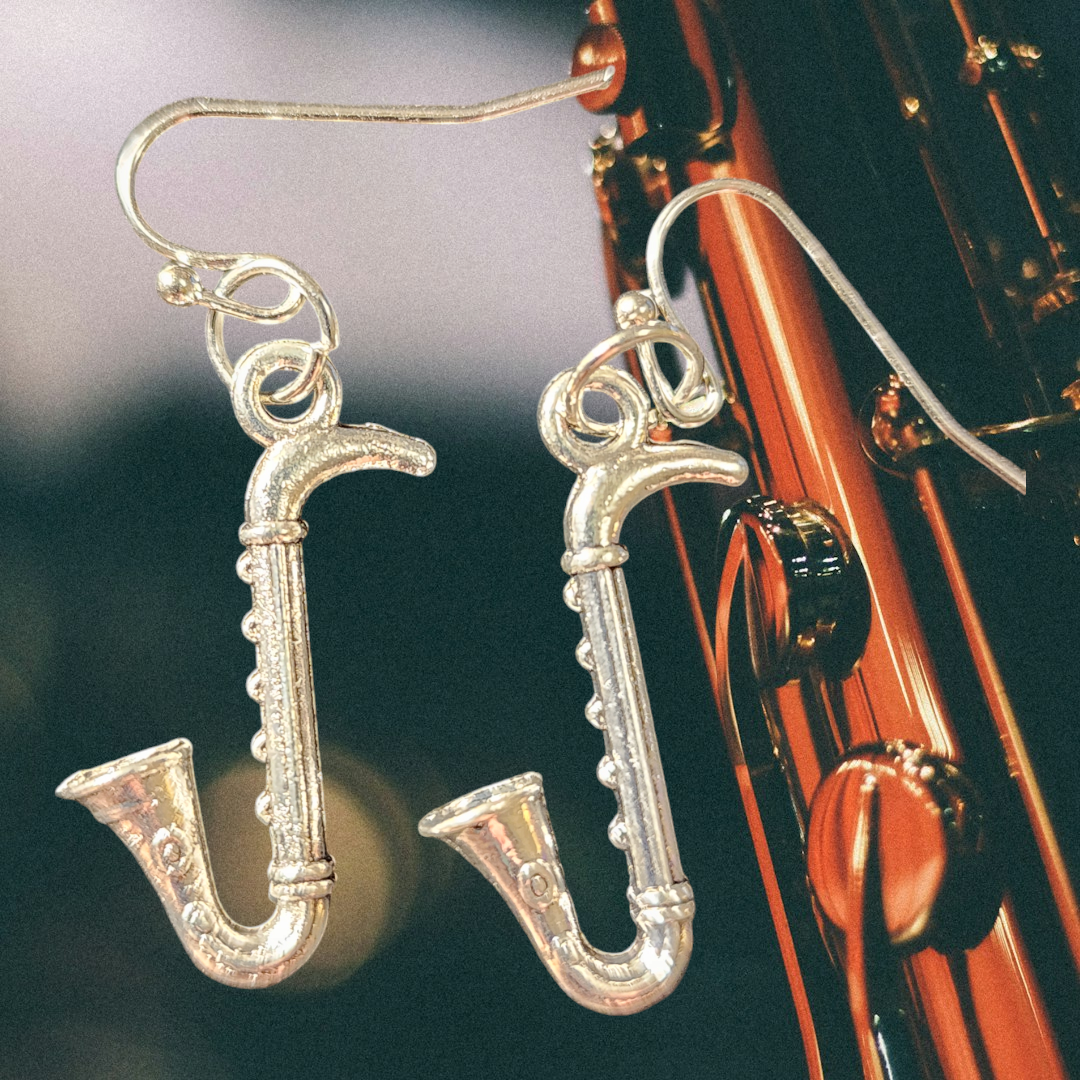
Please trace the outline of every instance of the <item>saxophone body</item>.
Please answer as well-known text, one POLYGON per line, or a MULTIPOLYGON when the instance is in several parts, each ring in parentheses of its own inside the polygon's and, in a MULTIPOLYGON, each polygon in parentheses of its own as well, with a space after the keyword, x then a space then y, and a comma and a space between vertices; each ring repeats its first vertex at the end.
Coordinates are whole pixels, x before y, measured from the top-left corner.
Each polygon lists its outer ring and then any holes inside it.
POLYGON ((619 402, 624 427, 612 444, 583 443, 567 430, 559 404, 564 398, 572 370, 556 377, 544 392, 538 410, 541 434, 551 453, 578 473, 564 515, 565 552, 561 566, 570 576, 563 594, 568 607, 580 614, 584 634, 574 655, 592 678, 595 693, 584 709, 587 720, 603 733, 605 751, 595 771, 599 782, 614 791, 619 808, 607 831, 612 845, 625 852, 629 877, 627 899, 637 932, 631 945, 620 953, 601 952, 584 937, 565 879, 538 773, 526 773, 478 790, 429 813, 419 824, 421 835, 444 840, 481 871, 509 905, 549 972, 570 998, 595 1011, 614 1015, 639 1012, 672 993, 686 969, 692 946, 693 890, 683 874, 622 564, 629 553, 618 541, 626 514, 647 495, 675 484, 697 482, 737 486, 747 478, 746 463, 735 453, 689 441, 655 442, 649 435, 649 402, 641 388, 627 375, 602 367, 593 378, 619 402))
MULTIPOLYGON (((944 216, 972 290, 970 304, 988 345, 982 369, 970 357, 946 370, 948 380, 974 370, 977 384, 956 406, 965 424, 1025 458, 1035 477, 1034 496, 1018 500, 950 456, 893 380, 877 385, 840 359, 803 259, 789 236, 749 200, 713 197, 699 202, 696 229, 681 240, 680 258, 694 273, 729 389, 729 407, 713 438, 746 454, 760 495, 732 508, 724 519, 715 635, 702 634, 718 709, 784 962, 810 1076, 1062 1078, 1073 1055, 1079 932, 1074 888, 1012 704, 1004 687, 1009 657, 998 655, 979 613, 992 605, 993 575, 1011 572, 1005 559, 981 570, 970 566, 972 519, 997 511, 1008 552, 1019 533, 1057 550, 1055 566, 1068 561, 1077 441, 1069 371, 1076 345, 1068 200, 1042 194, 1043 216, 1011 282, 1002 274, 1005 247, 973 243, 975 214, 961 219, 955 197, 944 216), (886 484, 884 500, 870 458, 909 478, 919 510, 886 484), (944 640, 951 653, 962 640, 972 652, 963 676, 937 670, 944 640), (827 1019, 837 997, 846 1002, 846 1031, 827 1019), (751 689, 733 668, 745 651, 752 669, 751 689), (959 614, 940 615, 944 595, 950 595, 959 614), (1057 354, 1045 349, 1053 323, 1057 354)), ((611 90, 582 103, 617 116, 618 131, 594 143, 594 176, 612 293, 643 287, 644 236, 657 212, 683 188, 720 177, 739 177, 783 189, 740 51, 764 53, 777 52, 768 13, 737 4, 598 0, 575 53, 575 71, 613 62, 620 74, 611 90)), ((996 131, 1016 133, 1026 112, 1000 94, 984 103, 996 131)), ((958 39, 957 68, 988 63, 971 17, 958 39)), ((1016 168, 1011 140, 1003 154, 1030 218, 1038 170, 1016 168)), ((681 557, 692 605, 710 606, 698 590, 709 572, 681 557)), ((905 4, 868 4, 870 46, 885 22, 905 4)), ((896 117, 929 97, 905 84, 896 117)), ((930 174, 932 191, 945 200, 941 171, 930 174)), ((768 109, 782 113, 785 102, 773 94, 768 109)))
POLYGON ((241 926, 225 912, 214 885, 188 739, 180 739, 73 774, 57 788, 58 796, 83 803, 99 821, 109 826, 130 850, 157 893, 184 948, 200 971, 227 985, 248 988, 275 985, 303 964, 318 946, 326 926, 335 867, 325 845, 323 795, 310 650, 302 546, 307 527, 300 517, 306 499, 318 485, 337 475, 364 469, 390 469, 422 477, 434 468, 434 452, 424 441, 375 425, 339 425, 340 387, 336 373, 328 366, 322 391, 302 424, 283 424, 274 439, 256 423, 251 413, 262 377, 290 348, 275 342, 252 350, 238 363, 233 402, 242 425, 266 447, 249 479, 240 538, 246 549, 237 562, 237 573, 252 589, 252 608, 242 620, 242 632, 256 647, 258 664, 247 680, 247 692, 259 705, 262 724, 250 743, 253 756, 266 765, 267 786, 256 802, 256 816, 269 829, 272 852, 268 873, 272 914, 257 927, 241 926))

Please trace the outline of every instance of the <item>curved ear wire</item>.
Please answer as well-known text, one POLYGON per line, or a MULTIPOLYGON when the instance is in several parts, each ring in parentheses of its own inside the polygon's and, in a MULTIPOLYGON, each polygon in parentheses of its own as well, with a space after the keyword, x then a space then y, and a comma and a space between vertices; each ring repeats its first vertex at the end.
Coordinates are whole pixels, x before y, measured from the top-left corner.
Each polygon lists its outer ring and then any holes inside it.
POLYGON ((818 240, 778 194, 765 186, 745 179, 725 177, 704 182, 686 189, 664 207, 650 231, 646 249, 646 270, 651 295, 665 320, 679 331, 686 331, 673 308, 662 265, 664 242, 675 220, 690 205, 712 194, 736 194, 751 198, 767 207, 795 239, 818 268, 840 300, 845 304, 930 419, 946 437, 954 442, 966 453, 1022 494, 1026 494, 1026 472, 978 439, 952 416, 917 372, 912 362, 900 348, 818 240))
POLYGON ((283 259, 251 253, 208 252, 182 246, 165 238, 149 226, 136 204, 135 183, 138 167, 150 146, 166 131, 184 121, 206 117, 258 119, 429 124, 461 124, 493 119, 604 88, 614 76, 614 66, 609 68, 480 104, 461 106, 352 106, 206 98, 191 98, 169 104, 149 116, 131 132, 121 148, 116 165, 116 185, 122 208, 136 232, 149 247, 172 260, 158 273, 158 290, 163 299, 176 306, 198 305, 211 309, 206 331, 208 350, 218 374, 228 386, 232 380, 232 366, 224 351, 221 316, 228 315, 259 323, 278 323, 292 318, 308 300, 320 321, 320 341, 310 351, 308 361, 289 384, 264 397, 278 404, 293 404, 308 395, 321 377, 324 361, 337 344, 337 325, 333 311, 317 283, 299 267, 283 259), (284 280, 288 290, 283 301, 271 308, 248 304, 232 298, 232 292, 247 279, 264 274, 284 280), (216 288, 204 291, 195 267, 224 271, 225 275, 216 288))
POLYGON ((188 248, 168 240, 149 226, 138 209, 135 194, 135 180, 138 167, 149 147, 169 129, 185 121, 204 117, 351 122, 379 122, 425 124, 463 124, 498 118, 607 87, 614 75, 613 65, 606 69, 475 105, 363 106, 269 102, 237 99, 193 98, 177 101, 154 112, 133 130, 121 147, 116 166, 116 188, 126 216, 142 240, 153 249, 180 264, 226 271, 253 255, 206 252, 188 248))

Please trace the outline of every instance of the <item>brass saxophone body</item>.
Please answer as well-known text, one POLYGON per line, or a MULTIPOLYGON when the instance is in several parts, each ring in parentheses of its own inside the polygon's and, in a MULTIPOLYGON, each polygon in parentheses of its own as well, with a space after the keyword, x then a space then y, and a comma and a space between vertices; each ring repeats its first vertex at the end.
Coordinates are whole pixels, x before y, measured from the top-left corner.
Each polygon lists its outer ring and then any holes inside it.
MULTIPOLYGON (((727 382, 731 407, 713 435, 746 454, 760 495, 732 508, 720 527, 723 545, 715 635, 699 633, 797 1013, 809 1077, 841 1075, 1064 1080, 1071 1030, 1069 1019, 1080 935, 1075 899, 1027 755, 937 490, 943 479, 981 509, 1005 507, 1002 522, 1015 522, 1019 505, 1033 522, 1050 502, 1058 524, 1046 529, 1045 543, 1058 543, 1074 497, 1075 432, 1068 392, 1046 413, 1047 389, 1069 390, 1058 355, 990 394, 971 395, 985 410, 1021 384, 1029 410, 981 416, 967 400, 958 407, 965 425, 1025 458, 1043 493, 1018 498, 954 462, 895 380, 883 385, 857 418, 803 259, 783 231, 746 200, 712 197, 698 203, 696 228, 681 241, 681 258, 695 274, 727 382), (949 700, 960 679, 937 672, 939 616, 908 580, 931 559, 911 547, 912 521, 891 522, 867 457, 884 458, 891 472, 910 473, 962 625, 944 647, 965 639, 974 657, 971 676, 985 701, 949 700), (1022 804, 1025 859, 1030 850, 1043 890, 1015 889, 1017 870, 988 856, 993 832, 1018 835, 1013 803, 1022 804), (752 680, 732 678, 734 605, 745 604, 752 680), (821 1024, 824 998, 845 997, 852 1022, 846 1035, 821 1024), (983 802, 969 776, 989 772, 997 806, 983 802), (792 925, 822 929, 816 946, 792 925), (771 833, 784 820, 790 836, 771 833)), ((610 88, 582 103, 617 116, 618 130, 594 143, 594 175, 612 292, 644 288, 645 235, 659 211, 689 186, 730 177, 781 187, 738 47, 761 44, 760 25, 738 26, 758 13, 734 2, 597 0, 575 54, 575 71, 613 63, 620 74, 610 88)), ((1073 286, 1068 231, 1050 233, 1015 304, 1028 310, 994 338, 1022 334, 1027 352, 1037 351, 1033 324, 1067 326, 1073 286)), ((680 552, 693 606, 709 606, 697 590, 708 569, 695 566, 680 552)), ((983 314, 990 309, 985 273, 978 301, 983 314)), ((680 528, 676 504, 668 501, 673 530, 680 528)), ((878 11, 906 6, 866 3, 878 11)))

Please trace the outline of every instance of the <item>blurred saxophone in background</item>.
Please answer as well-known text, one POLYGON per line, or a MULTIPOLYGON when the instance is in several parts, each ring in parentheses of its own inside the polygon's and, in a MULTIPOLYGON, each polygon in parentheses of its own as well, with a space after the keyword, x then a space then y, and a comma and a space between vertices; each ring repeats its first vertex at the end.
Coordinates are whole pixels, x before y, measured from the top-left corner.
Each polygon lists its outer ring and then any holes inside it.
MULTIPOLYGON (((1026 565, 1070 565, 1077 528, 1077 441, 1076 204, 1050 144, 1039 48, 994 12, 975 11, 964 4, 866 0, 863 12, 819 3, 811 29, 770 4, 596 2, 576 50, 575 71, 614 62, 617 84, 583 103, 618 116, 618 130, 595 144, 595 174, 613 291, 642 284, 643 238, 658 210, 689 185, 728 176, 781 186, 751 90, 778 69, 775 42, 824 43, 864 112, 849 119, 856 140, 886 120, 869 115, 875 43, 896 96, 889 121, 908 126, 972 289, 978 325, 963 335, 970 358, 917 354, 968 428, 1027 464, 1030 494, 1020 498, 951 451, 894 376, 875 388, 841 371, 801 257, 775 224, 746 200, 712 198, 698 203, 697 237, 685 239, 684 259, 696 273, 732 398, 717 435, 747 454, 761 493, 727 513, 716 635, 702 646, 713 652, 717 701, 789 977, 811 1076, 1062 1077, 1075 1047, 1076 968, 1080 943, 1075 894, 1002 672, 1011 643, 994 646, 981 616, 1001 576, 1031 578, 1011 552, 1027 543, 1026 565), (866 457, 911 476, 925 524, 889 489, 891 525, 866 457), (992 511, 998 560, 989 570, 969 568, 992 511), (802 839, 803 860, 786 859, 779 829, 802 839), (846 988, 850 1024, 837 1023, 833 1000, 846 988), (939 552, 940 568, 927 584, 928 541, 939 552), (945 587, 955 600, 956 615, 940 614, 945 587), (1008 862, 993 855, 994 838, 1011 849, 1008 862), (733 618, 738 591, 745 595, 745 617, 733 618), (962 635, 973 660, 953 657, 962 635), (858 420, 848 404, 869 399, 858 420), (745 655, 753 676, 736 670, 745 655), (929 607, 916 601, 940 589, 929 607)), ((811 112, 783 82, 762 88, 773 114, 811 112)), ((1055 587, 1076 591, 1074 567, 1055 587)), ((686 564, 692 594, 702 572, 686 564)))
MULTIPOLYGON (((671 491, 662 492, 785 968, 810 1077, 1061 1079, 1076 1059, 1080 919, 1058 823, 1068 827, 1076 758, 1061 719, 1077 696, 1074 656, 1078 635, 1075 556, 1080 537, 1077 213, 1055 138, 1042 50, 999 11, 956 0, 864 0, 861 7, 820 0, 814 9, 710 0, 594 0, 574 57, 574 74, 615 67, 612 84, 580 100, 617 120, 592 146, 611 295, 646 289, 646 238, 661 209, 689 187, 725 177, 834 197, 817 215, 829 229, 843 202, 857 213, 838 261, 874 279, 884 250, 892 276, 876 284, 886 323, 902 318, 927 379, 971 432, 1026 466, 1028 494, 1020 495, 956 453, 895 374, 884 379, 850 343, 829 302, 819 305, 799 249, 767 212, 745 199, 711 197, 698 203, 695 228, 673 236, 668 259, 693 271, 725 379, 728 405, 713 426, 712 441, 746 456, 758 492, 724 515, 715 634, 706 618, 708 567, 694 564, 671 491), (843 121, 864 175, 858 192, 835 191, 829 158, 844 97, 843 121), (783 62, 789 49, 819 50, 833 95, 825 105, 783 62), (873 214, 863 208, 866 189, 903 200, 873 214), (794 156, 789 173, 771 145, 794 156)), ((563 946, 559 967, 545 955, 537 913, 563 893, 538 779, 532 774, 463 799, 425 819, 422 831, 449 840, 497 884, 570 996, 584 1000, 571 970, 593 970, 567 909, 545 947, 563 946), (524 830, 498 817, 512 795, 543 838, 514 855, 524 830)), ((589 1007, 620 1011, 597 993, 589 1007)))

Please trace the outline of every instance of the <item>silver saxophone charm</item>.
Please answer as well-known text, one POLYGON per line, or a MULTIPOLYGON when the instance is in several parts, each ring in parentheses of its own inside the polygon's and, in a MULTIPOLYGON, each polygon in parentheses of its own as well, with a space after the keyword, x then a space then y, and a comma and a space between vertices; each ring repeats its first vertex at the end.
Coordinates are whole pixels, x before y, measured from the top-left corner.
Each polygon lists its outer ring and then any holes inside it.
POLYGON ((188 120, 217 117, 311 121, 458 124, 493 119, 607 87, 616 73, 611 67, 472 106, 353 106, 197 97, 171 103, 146 118, 124 141, 116 166, 117 189, 124 212, 140 239, 169 260, 156 277, 159 295, 172 306, 206 308, 206 344, 213 366, 229 390, 238 420, 247 433, 266 448, 249 482, 238 574, 252 588, 253 604, 242 630, 257 646, 258 664, 248 681, 248 693, 261 704, 262 726, 252 742, 252 754, 267 766, 267 786, 255 809, 271 833, 270 895, 276 904, 272 916, 257 928, 238 925, 222 909, 211 874, 192 767, 190 743, 182 738, 71 776, 56 790, 59 796, 81 802, 121 837, 155 887, 186 950, 200 970, 223 983, 260 988, 283 980, 312 954, 324 931, 334 866, 325 849, 322 796, 301 549, 306 527, 299 514, 315 487, 342 472, 385 468, 420 476, 432 472, 436 454, 426 442, 374 425, 339 425, 341 383, 328 357, 340 341, 335 311, 316 281, 296 264, 271 255, 200 250, 170 240, 149 226, 136 201, 136 173, 149 148, 163 133, 188 120), (284 323, 308 307, 318 324, 318 341, 278 340, 251 348, 234 368, 225 348, 224 327, 227 316, 262 325, 284 323), (267 307, 234 297, 249 280, 268 276, 287 286, 284 298, 267 307), (300 416, 286 421, 268 412, 265 404, 292 405, 308 401, 300 416), (261 390, 268 374, 284 370, 296 375, 272 393, 261 390), (201 282, 199 269, 223 272, 214 287, 201 282))
POLYGON ((243 634, 256 645, 257 665, 247 682, 248 694, 260 704, 262 724, 252 741, 252 754, 267 765, 267 787, 256 803, 256 813, 271 831, 272 857, 268 872, 274 911, 259 927, 240 926, 221 908, 211 871, 192 766, 192 744, 183 738, 72 775, 57 788, 58 796, 79 801, 121 838, 154 886, 183 945, 198 968, 220 982, 239 987, 264 987, 282 980, 309 958, 323 935, 335 872, 324 841, 323 799, 311 665, 301 542, 308 528, 299 515, 315 487, 341 473, 384 468, 423 477, 434 469, 435 453, 426 442, 374 425, 339 425, 341 380, 328 359, 324 361, 312 404, 294 421, 276 419, 263 408, 259 387, 271 370, 302 370, 310 358, 307 342, 275 341, 252 349, 238 362, 232 384, 233 405, 243 430, 266 448, 255 467, 247 489, 238 574, 252 589, 253 605, 241 624, 243 634))
MULTIPOLYGON (((573 1000, 600 1013, 623 1014, 641 1011, 673 991, 688 964, 692 943, 693 894, 681 867, 623 571, 628 552, 618 542, 625 516, 644 497, 674 483, 703 482, 737 486, 747 478, 747 465, 737 454, 689 441, 661 442, 650 439, 650 403, 643 389, 627 375, 600 364, 631 343, 639 349, 651 339, 671 341, 672 329, 659 321, 618 334, 578 366, 557 376, 545 390, 538 409, 540 432, 551 453, 579 475, 568 500, 563 526, 567 548, 561 564, 570 576, 563 598, 581 617, 584 635, 575 655, 591 674, 596 692, 584 710, 589 721, 604 733, 605 751, 597 770, 598 780, 615 792, 619 808, 607 831, 612 844, 626 852, 629 875, 628 899, 637 935, 625 951, 609 954, 593 947, 583 936, 563 872, 538 773, 526 773, 473 792, 429 813, 418 826, 423 836, 442 838, 484 874, 510 906, 551 975, 573 1000), (602 391, 613 399, 621 412, 618 424, 601 424, 582 415, 579 396, 586 389, 602 391), (600 443, 581 438, 575 428, 604 436, 600 443)), ((700 387, 700 371, 688 384, 700 387)))

